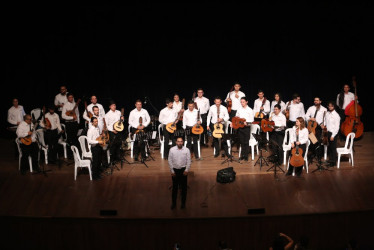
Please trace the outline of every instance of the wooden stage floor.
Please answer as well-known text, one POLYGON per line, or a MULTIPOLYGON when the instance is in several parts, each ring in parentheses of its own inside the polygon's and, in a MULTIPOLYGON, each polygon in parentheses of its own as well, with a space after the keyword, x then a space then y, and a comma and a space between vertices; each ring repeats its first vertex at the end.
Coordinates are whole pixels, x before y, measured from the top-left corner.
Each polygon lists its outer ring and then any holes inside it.
POLYGON ((242 164, 235 162, 229 164, 237 173, 236 180, 230 184, 220 184, 216 182, 216 174, 218 170, 228 166, 228 164, 221 164, 222 158, 214 158, 211 147, 202 149, 203 161, 193 161, 188 181, 188 191, 186 209, 181 211, 179 202, 176 210, 170 210, 171 200, 171 179, 167 161, 160 158, 159 150, 155 150, 152 154, 156 161, 147 161, 148 168, 142 164, 124 164, 122 169, 114 171, 112 175, 105 175, 100 181, 90 181, 87 172, 81 171, 75 182, 73 177, 74 165, 63 164, 60 169, 57 165, 49 165, 45 167, 53 170, 47 176, 27 174, 22 176, 18 170, 18 160, 14 159, 12 141, 1 139, 0 198, 0 216, 100 218, 100 210, 117 210, 117 218, 224 218, 248 216, 247 209, 264 208, 266 213, 261 216, 316 214, 356 211, 365 211, 374 209, 374 132, 367 132, 362 139, 355 142, 355 166, 352 168, 348 161, 342 161, 340 169, 334 168, 330 171, 310 173, 316 168, 315 162, 309 166, 309 175, 304 170, 302 178, 286 177, 279 170, 275 179, 273 171, 267 172, 268 166, 253 166, 256 159, 242 164))

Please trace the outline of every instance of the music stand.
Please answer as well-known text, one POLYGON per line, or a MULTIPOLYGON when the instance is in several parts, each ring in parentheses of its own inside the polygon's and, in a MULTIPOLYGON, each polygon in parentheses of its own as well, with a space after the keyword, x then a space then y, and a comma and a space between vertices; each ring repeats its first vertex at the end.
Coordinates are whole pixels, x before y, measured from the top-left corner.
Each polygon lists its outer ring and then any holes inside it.
POLYGON ((222 134, 222 136, 221 140, 227 140, 225 141, 229 140, 230 141, 230 145, 231 149, 230 154, 221 164, 222 164, 234 161, 238 163, 242 164, 239 159, 235 159, 232 155, 232 143, 231 145, 232 139, 235 136, 232 134, 222 134))
POLYGON ((326 171, 331 171, 333 170, 324 167, 321 158, 322 160, 322 151, 323 147, 321 146, 324 144, 317 142, 320 144, 315 148, 317 159, 317 169, 313 170, 312 173, 316 172, 317 171, 321 171, 328 170, 326 171))
POLYGON ((268 157, 269 161, 273 163, 273 166, 268 169, 267 168, 267 172, 271 170, 272 168, 274 171, 274 177, 277 178, 277 168, 281 170, 284 174, 285 172, 280 166, 281 164, 279 156, 281 153, 282 149, 277 142, 271 139, 270 142, 271 149, 272 147, 273 149, 274 154, 268 157))
POLYGON ((263 162, 264 162, 268 167, 269 165, 265 157, 262 156, 262 152, 264 145, 264 144, 268 144, 268 140, 262 137, 262 135, 257 135, 259 134, 252 133, 252 134, 258 143, 260 152, 259 157, 256 161, 254 165, 255 166, 256 166, 258 162, 260 166, 260 170, 261 170, 263 162))

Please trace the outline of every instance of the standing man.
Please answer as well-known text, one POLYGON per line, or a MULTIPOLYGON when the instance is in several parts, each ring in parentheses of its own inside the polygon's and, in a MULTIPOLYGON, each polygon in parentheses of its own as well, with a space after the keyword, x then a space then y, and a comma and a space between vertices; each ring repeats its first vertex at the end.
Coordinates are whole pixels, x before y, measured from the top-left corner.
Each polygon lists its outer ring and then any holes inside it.
POLYGON ((328 155, 330 166, 334 166, 336 165, 337 157, 336 145, 337 137, 340 127, 340 118, 339 114, 335 111, 335 106, 334 104, 331 100, 328 104, 328 111, 326 114, 325 121, 325 125, 321 125, 323 129, 326 125, 326 129, 327 127, 329 141, 328 146, 328 155))
POLYGON ((24 109, 22 105, 19 105, 17 97, 16 99, 15 97, 12 101, 13 106, 8 110, 8 114, 7 118, 8 126, 11 127, 17 126, 23 121, 25 113, 24 109))
MULTIPOLYGON (((200 112, 202 124, 204 128, 207 126, 207 117, 210 106, 210 104, 209 99, 203 96, 204 94, 204 92, 202 88, 198 88, 200 89, 197 89, 197 96, 194 101, 196 104, 198 110, 200 110, 200 112)), ((201 136, 201 146, 205 146, 208 147, 208 140, 207 131, 205 128, 202 135, 201 136)))
POLYGON ((62 113, 62 109, 64 105, 64 104, 68 102, 67 98, 67 94, 68 94, 66 86, 62 85, 60 88, 60 93, 55 96, 55 98, 54 103, 57 109, 57 112, 60 117, 61 118, 62 118, 61 113, 62 113))
POLYGON ((273 109, 273 112, 269 119, 273 121, 274 121, 274 125, 276 128, 271 132, 270 137, 273 140, 278 144, 280 151, 278 154, 279 158, 279 162, 283 162, 283 142, 285 134, 286 123, 286 119, 285 115, 281 112, 281 105, 277 104, 276 103, 273 109))
POLYGON ((103 147, 99 146, 103 144, 103 141, 97 139, 100 137, 100 132, 98 126, 98 120, 96 117, 92 117, 91 120, 92 125, 89 129, 87 133, 87 140, 90 145, 92 154, 92 171, 93 179, 96 180, 101 179, 100 172, 101 165, 102 159, 101 161, 102 148, 103 147))
POLYGON ((116 131, 113 127, 113 125, 121 119, 123 123, 124 118, 121 114, 121 112, 117 110, 116 109, 116 103, 112 100, 109 107, 110 109, 105 116, 105 120, 109 134, 109 148, 112 162, 121 160, 120 153, 120 142, 121 141, 116 138, 121 138, 123 131, 116 131))
POLYGON ((163 158, 168 160, 169 150, 169 142, 171 139, 173 147, 175 145, 174 136, 174 134, 167 131, 166 126, 169 123, 175 122, 177 118, 178 114, 176 112, 173 108, 173 103, 170 99, 166 99, 166 107, 160 111, 159 117, 159 121, 162 125, 162 131, 164 138, 164 154, 163 158))
POLYGON ((185 208, 186 199, 187 191, 187 178, 188 172, 190 168, 191 163, 190 150, 183 146, 183 139, 179 136, 176 143, 177 145, 171 148, 168 159, 170 169, 172 178, 173 185, 172 192, 172 202, 171 209, 175 209, 176 205, 178 189, 179 185, 182 191, 181 204, 181 209, 185 208))
POLYGON ((244 93, 240 91, 241 86, 239 83, 235 83, 234 86, 234 90, 228 93, 228 94, 225 101, 226 103, 230 101, 232 102, 231 113, 229 114, 230 116, 230 121, 233 117, 237 116, 236 115, 237 110, 241 107, 241 98, 246 96, 245 95, 244 93))
POLYGON ((289 117, 288 128, 292 128, 296 123, 296 119, 299 117, 305 117, 305 111, 303 103, 301 102, 300 95, 296 93, 293 95, 293 99, 288 107, 289 111, 289 117))
MULTIPOLYGON (((78 144, 77 134, 78 130, 78 125, 80 120, 78 107, 75 107, 76 105, 73 94, 69 93, 67 96, 68 102, 63 105, 62 110, 62 117, 65 121, 67 137, 67 142, 70 146, 73 145, 77 146, 78 144), (75 108, 75 116, 68 116, 65 112, 70 111, 74 110, 75 108)), ((70 158, 72 158, 72 152, 68 150, 70 158)))
POLYGON ((240 101, 241 105, 241 107, 237 110, 236 115, 240 118, 244 118, 246 121, 247 125, 242 128, 239 128, 238 131, 240 142, 240 144, 242 148, 242 154, 239 160, 243 160, 248 161, 249 148, 250 132, 250 125, 247 123, 252 123, 254 120, 254 116, 253 111, 248 105, 248 101, 246 97, 242 97, 240 101))

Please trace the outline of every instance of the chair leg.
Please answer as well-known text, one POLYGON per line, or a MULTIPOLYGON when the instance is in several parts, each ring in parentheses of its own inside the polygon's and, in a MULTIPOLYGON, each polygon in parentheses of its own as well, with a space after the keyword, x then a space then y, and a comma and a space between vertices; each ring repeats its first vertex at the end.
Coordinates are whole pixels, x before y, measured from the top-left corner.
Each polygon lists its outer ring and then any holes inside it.
POLYGON ((88 167, 90 179, 92 182, 92 175, 91 170, 91 166, 88 167))
POLYGON ((200 150, 200 141, 198 141, 198 157, 200 158, 201 157, 200 150))
POLYGON ((107 150, 107 154, 108 164, 110 164, 110 152, 108 148, 107 150))
POLYGON ((342 154, 338 153, 338 158, 337 167, 339 170, 340 166, 340 159, 341 155, 342 154))
POLYGON ((283 161, 283 165, 286 166, 286 161, 287 151, 284 151, 283 161))
POLYGON ((32 161, 31 155, 30 157, 29 155, 28 160, 29 160, 30 172, 33 172, 32 161))
POLYGON ((134 142, 131 142, 131 147, 130 145, 131 149, 131 158, 133 158, 133 152, 134 142))
POLYGON ((254 152, 255 154, 254 146, 251 146, 251 155, 252 153, 251 157, 253 161, 254 159, 254 152))
POLYGON ((327 160, 327 145, 324 145, 324 160, 327 160))
POLYGON ((239 153, 238 154, 240 159, 241 155, 241 145, 239 148, 239 153))
POLYGON ((353 168, 354 167, 354 163, 353 152, 351 152, 350 154, 351 158, 351 162, 353 168))
POLYGON ((74 176, 74 180, 76 180, 77 174, 77 166, 75 166, 74 176))
POLYGON ((47 150, 44 151, 45 161, 46 166, 48 163, 48 154, 47 150))
POLYGON ((63 145, 64 151, 64 157, 66 160, 67 156, 67 152, 66 145, 67 144, 63 145))

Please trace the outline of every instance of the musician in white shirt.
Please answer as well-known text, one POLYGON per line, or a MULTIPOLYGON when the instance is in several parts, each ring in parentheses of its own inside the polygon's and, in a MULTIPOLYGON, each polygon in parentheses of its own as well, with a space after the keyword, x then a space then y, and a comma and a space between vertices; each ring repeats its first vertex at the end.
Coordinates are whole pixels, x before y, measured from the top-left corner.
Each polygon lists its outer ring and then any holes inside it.
POLYGON ((252 123, 254 120, 254 116, 253 111, 248 105, 248 101, 246 97, 242 97, 240 101, 241 105, 238 109, 236 113, 236 116, 240 118, 244 118, 247 124, 247 125, 242 128, 239 128, 238 131, 239 138, 242 151, 241 155, 240 160, 243 160, 248 161, 249 148, 250 132, 250 124, 248 123, 252 123))
MULTIPOLYGON (((104 128, 105 113, 103 116, 100 112, 100 110, 98 106, 93 106, 92 109, 93 112, 92 117, 96 117, 98 120, 98 126, 100 133, 101 134, 104 128)), ((92 127, 92 122, 90 122, 88 128, 92 127)), ((113 130, 113 125, 112 128, 113 130)))
POLYGON ((316 137, 319 138, 321 137, 322 129, 321 131, 321 126, 320 126, 323 122, 324 113, 328 110, 320 104, 323 103, 319 97, 315 97, 314 100, 314 105, 308 108, 307 112, 305 116, 306 122, 308 124, 310 120, 317 123, 316 133, 316 137))
POLYGON ((270 134, 270 139, 274 140, 277 144, 278 144, 279 148, 276 148, 280 151, 278 152, 279 162, 283 162, 283 142, 285 134, 286 123, 286 119, 285 115, 281 112, 281 106, 277 103, 274 107, 273 111, 270 116, 269 120, 273 121, 274 123, 275 128, 273 130, 270 134))
MULTIPOLYGON (((100 117, 103 116, 105 116, 105 111, 102 105, 98 103, 97 102, 97 98, 94 94, 92 97, 91 95, 91 104, 88 105, 86 110, 84 111, 83 116, 83 117, 89 125, 90 127, 92 124, 90 120, 90 117, 88 116, 87 111, 92 113, 93 111, 93 107, 95 106, 99 108, 99 113, 100 117)), ((99 123, 100 125, 100 120, 99 123)))
POLYGON ((64 104, 68 102, 67 98, 67 94, 68 94, 66 86, 65 87, 64 85, 60 87, 60 93, 56 95, 54 101, 54 105, 56 106, 58 114, 61 116, 62 109, 64 105, 64 104))
POLYGON ((48 108, 48 113, 45 114, 44 118, 41 119, 40 126, 44 128, 44 134, 45 144, 48 145, 48 163, 53 164, 56 162, 57 158, 59 133, 63 132, 58 114, 55 113, 55 106, 51 104, 48 108))
POLYGON ((290 128, 294 126, 298 117, 305 117, 305 111, 303 103, 301 102, 300 95, 299 95, 295 93, 293 96, 293 99, 288 107, 289 111, 289 116, 288 127, 290 128))
POLYGON ((23 106, 18 104, 18 99, 16 98, 15 97, 12 101, 13 106, 8 110, 7 122, 8 122, 9 127, 18 126, 23 120, 25 113, 23 106))
POLYGON ((264 96, 264 92, 261 90, 259 90, 257 96, 258 94, 258 99, 255 100, 254 105, 253 111, 255 119, 260 118, 260 117, 261 112, 264 116, 265 118, 270 112, 270 103, 264 96))
POLYGON ((271 107, 270 111, 271 113, 274 112, 274 106, 277 104, 279 104, 281 108, 281 112, 283 112, 286 108, 286 107, 285 103, 281 100, 281 96, 280 93, 275 93, 274 98, 274 99, 271 103, 271 107))
MULTIPOLYGON (((62 110, 62 119, 64 119, 66 128, 67 139, 66 139, 68 144, 77 146, 78 145, 78 141, 77 136, 79 120, 80 120, 78 107, 76 107, 76 102, 74 101, 74 97, 72 93, 68 93, 67 96, 68 102, 63 105, 62 110), (76 117, 65 114, 69 111, 71 111, 75 112, 76 117)), ((68 153, 68 157, 72 159, 72 153, 69 149, 68 153)))
POLYGON ((336 104, 339 109, 338 110, 341 120, 341 124, 344 120, 345 118, 345 110, 348 105, 357 98, 354 93, 350 92, 350 87, 347 83, 343 86, 343 90, 337 95, 336 104))
MULTIPOLYGON (((110 158, 112 163, 116 161, 120 161, 121 159, 120 150, 121 140, 123 137, 124 132, 123 132, 126 128, 124 128, 122 131, 118 131, 114 129, 114 124, 119 121, 124 121, 124 117, 122 115, 120 111, 116 110, 116 104, 114 101, 110 101, 109 107, 109 111, 106 113, 105 117, 105 121, 107 126, 109 137, 109 145, 110 145, 109 149, 111 157, 110 158)), ((125 127, 124 124, 123 123, 121 124, 125 127)))
POLYGON ((239 83, 235 83, 233 87, 234 87, 234 90, 229 92, 227 95, 225 102, 228 103, 230 100, 231 102, 231 111, 229 115, 230 115, 230 121, 233 117, 237 116, 236 115, 237 110, 241 107, 241 98, 247 96, 242 92, 240 90, 241 86, 239 83))
MULTIPOLYGON (((292 150, 297 145, 302 149, 303 153, 302 152, 302 157, 304 157, 306 150, 306 144, 309 139, 308 137, 309 133, 308 130, 305 125, 305 121, 303 117, 298 117, 296 120, 295 125, 290 133, 290 139, 292 150)), ((295 167, 295 173, 297 177, 301 176, 303 166, 299 167, 295 167)), ((290 162, 288 171, 286 174, 287 176, 292 174, 294 167, 290 162)), ((293 157, 291 156, 290 160, 293 157)))
POLYGON ((94 180, 97 180, 101 178, 100 173, 101 161, 102 163, 101 157, 102 153, 102 149, 101 145, 103 145, 103 141, 99 139, 100 135, 100 132, 98 126, 98 121, 97 117, 92 117, 91 120, 91 125, 87 133, 87 143, 88 141, 90 148, 91 146, 92 160, 92 176, 94 180))
MULTIPOLYGON (((194 101, 196 104, 198 110, 200 110, 201 119, 203 119, 201 121, 204 128, 207 126, 207 118, 208 112, 210 108, 210 104, 209 99, 203 96, 204 94, 204 92, 202 88, 198 88, 197 91, 197 95, 198 95, 194 100, 194 101)), ((201 146, 205 146, 207 147, 208 140, 207 131, 205 128, 204 131, 201 135, 201 139, 200 144, 201 146)))
POLYGON ((179 120, 177 120, 178 115, 176 111, 173 108, 173 103, 170 99, 166 99, 166 107, 160 111, 159 117, 159 121, 162 127, 162 132, 164 139, 164 154, 163 159, 168 159, 170 147, 169 146, 169 142, 171 139, 172 143, 172 146, 175 146, 174 134, 167 131, 166 126, 166 125, 170 123, 179 122, 179 120))
POLYGON ((30 115, 26 114, 24 117, 24 121, 20 122, 18 126, 16 132, 17 136, 20 141, 20 146, 22 153, 21 164, 20 168, 21 174, 25 174, 28 168, 28 157, 31 156, 32 160, 32 166, 34 171, 40 171, 38 159, 39 150, 38 145, 36 141, 36 135, 34 131, 34 124, 32 124, 32 119, 30 115), (21 139, 27 137, 31 137, 31 141, 32 141, 30 145, 23 144, 21 139))
MULTIPOLYGON (((214 131, 214 126, 217 122, 223 125, 223 131, 225 131, 226 123, 229 119, 229 115, 226 107, 222 105, 221 106, 222 101, 220 97, 217 96, 214 101, 214 105, 211 106, 207 117, 207 130, 215 132, 214 131)), ((227 141, 225 140, 222 141, 222 138, 217 138, 213 137, 213 144, 215 149, 215 153, 214 157, 218 157, 221 150, 219 146, 219 140, 221 140, 223 145, 226 156, 230 157, 228 150, 227 141)))
POLYGON ((178 94, 174 94, 173 100, 174 98, 173 106, 173 110, 177 113, 182 110, 184 111, 183 103, 180 100, 180 98, 178 94))
MULTIPOLYGON (((150 123, 150 117, 148 111, 142 108, 142 101, 138 99, 135 103, 135 109, 130 112, 129 119, 129 124, 131 127, 130 129, 132 134, 136 133, 137 130, 146 132, 147 127, 150 123), (140 116, 141 118, 141 125, 140 122, 140 116)), ((145 138, 138 135, 136 139, 138 143, 134 143, 134 161, 138 161, 139 150, 141 154, 141 161, 144 161, 146 157, 145 148, 145 144, 144 140, 145 138)))
POLYGON ((327 128, 329 141, 328 144, 328 154, 330 166, 334 166, 336 165, 337 157, 337 150, 336 152, 338 134, 340 129, 340 117, 338 113, 336 112, 334 103, 331 100, 328 104, 328 111, 326 114, 325 121, 323 125, 322 124, 322 128, 327 128))
POLYGON ((198 113, 200 112, 194 108, 194 102, 191 100, 188 104, 188 110, 185 111, 183 115, 183 128, 185 132, 187 139, 187 143, 186 147, 192 152, 192 144, 193 146, 193 150, 196 160, 199 160, 198 147, 198 142, 197 144, 198 139, 198 135, 192 133, 191 131, 192 127, 198 124, 202 126, 201 123, 201 117, 198 113), (193 144, 190 142, 193 141, 193 144))

